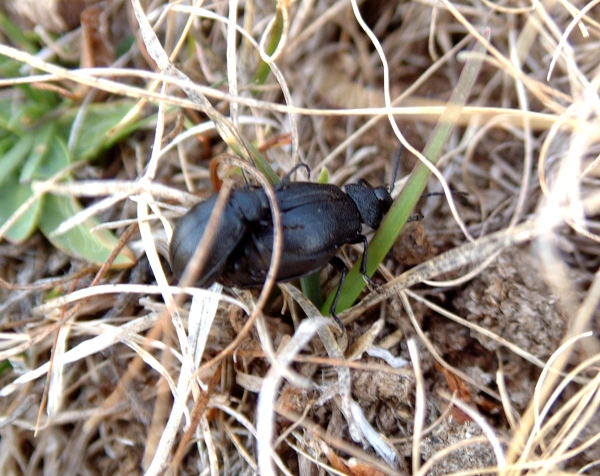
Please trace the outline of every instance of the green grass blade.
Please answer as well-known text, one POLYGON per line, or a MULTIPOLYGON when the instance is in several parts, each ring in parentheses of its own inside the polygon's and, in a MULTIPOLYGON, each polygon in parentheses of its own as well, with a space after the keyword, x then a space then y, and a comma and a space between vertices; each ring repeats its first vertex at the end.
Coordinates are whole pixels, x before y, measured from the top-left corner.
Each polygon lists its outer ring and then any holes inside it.
MULTIPOLYGON (((284 23, 284 18, 278 5, 275 20, 266 49, 266 53, 270 56, 276 51, 282 36, 284 23)), ((269 64, 261 60, 251 84, 256 85, 263 85, 266 81, 271 71, 269 64)))
MULTIPOLYGON (((419 161, 414 167, 406 185, 383 221, 368 248, 367 275, 372 276, 395 242, 425 188, 430 172, 426 165, 419 161)), ((476 44, 474 48, 474 54, 469 57, 446 109, 441 116, 424 150, 424 155, 434 166, 439 159, 457 120, 470 94, 481 66, 485 49, 484 45, 476 44)), ((366 284, 359 270, 360 262, 358 260, 348 274, 336 310, 339 313, 351 307, 359 296, 366 284)), ((330 295, 321 309, 324 314, 328 313, 337 288, 335 288, 330 295)))

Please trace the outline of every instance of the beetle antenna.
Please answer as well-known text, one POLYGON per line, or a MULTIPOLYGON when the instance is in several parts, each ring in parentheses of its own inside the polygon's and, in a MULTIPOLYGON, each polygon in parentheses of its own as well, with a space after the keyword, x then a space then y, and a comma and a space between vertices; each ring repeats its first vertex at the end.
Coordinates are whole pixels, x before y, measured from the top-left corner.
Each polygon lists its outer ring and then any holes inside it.
POLYGON ((389 190, 390 195, 391 195, 394 189, 399 169, 399 165, 401 156, 402 156, 403 148, 402 144, 401 144, 398 150, 395 162, 393 174, 392 179, 389 190))
MULTIPOLYGON (((461 203, 466 203, 466 199, 469 195, 469 193, 460 191, 450 190, 451 194, 453 197, 457 197, 461 203)), ((420 197, 420 199, 433 196, 445 196, 445 192, 429 192, 427 193, 423 193, 420 197)))

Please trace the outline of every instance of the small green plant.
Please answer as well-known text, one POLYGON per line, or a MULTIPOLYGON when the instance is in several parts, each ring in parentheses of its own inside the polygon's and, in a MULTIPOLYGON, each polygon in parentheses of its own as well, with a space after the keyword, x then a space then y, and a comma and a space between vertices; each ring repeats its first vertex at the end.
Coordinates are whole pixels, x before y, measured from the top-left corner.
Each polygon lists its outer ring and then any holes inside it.
MULTIPOLYGON (((0 195, 4 203, 0 210, 0 226, 5 232, 0 236, 14 242, 23 242, 39 229, 55 247, 72 256, 97 264, 105 262, 117 241, 115 236, 108 230, 90 231, 99 223, 97 219, 91 218, 62 234, 52 234, 63 221, 72 217, 82 209, 78 201, 68 196, 46 195, 34 199, 32 182, 47 180, 65 171, 62 180, 70 180, 71 176, 64 170, 69 166, 80 161, 91 160, 139 127, 141 123, 122 122, 133 106, 130 101, 121 101, 91 104, 82 113, 80 107, 50 91, 38 89, 30 85, 13 86, 11 93, 0 97, 0 195), (30 202, 26 210, 6 229, 5 225, 26 202, 30 202), (78 128, 73 127, 77 116, 78 128)), ((14 77, 18 75, 19 63, 6 58, 0 61, 0 77, 14 77)), ((125 267, 133 264, 133 256, 130 250, 124 249, 114 262, 114 266, 125 267)))

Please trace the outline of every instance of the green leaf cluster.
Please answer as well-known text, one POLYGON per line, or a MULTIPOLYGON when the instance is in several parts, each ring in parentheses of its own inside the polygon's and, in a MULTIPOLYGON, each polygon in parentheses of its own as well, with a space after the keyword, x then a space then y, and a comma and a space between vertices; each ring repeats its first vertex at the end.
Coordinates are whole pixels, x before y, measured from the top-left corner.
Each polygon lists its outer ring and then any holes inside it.
MULTIPOLYGON (((62 172, 67 167, 77 162, 93 159, 140 126, 140 122, 123 121, 132 108, 132 103, 128 101, 92 104, 82 111, 80 107, 60 98, 56 93, 26 85, 16 87, 11 95, 0 96, 0 195, 4 204, 0 209, 0 228, 27 202, 26 210, 6 231, 2 237, 14 242, 23 242, 39 229, 55 247, 72 256, 100 265, 106 261, 117 241, 113 233, 107 230, 91 231, 99 223, 97 219, 91 218, 62 234, 53 234, 54 230, 64 221, 74 216, 83 208, 76 199, 66 196, 48 195, 35 198, 32 187, 33 180, 44 181, 62 172), (77 116, 78 127, 73 128, 77 116)), ((124 268, 133 264, 134 258, 130 250, 124 248, 113 265, 124 268)), ((12 76, 16 68, 12 61, 3 61, 0 65, 0 75, 12 76)), ((63 180, 70 180, 70 175, 65 173, 63 180)))

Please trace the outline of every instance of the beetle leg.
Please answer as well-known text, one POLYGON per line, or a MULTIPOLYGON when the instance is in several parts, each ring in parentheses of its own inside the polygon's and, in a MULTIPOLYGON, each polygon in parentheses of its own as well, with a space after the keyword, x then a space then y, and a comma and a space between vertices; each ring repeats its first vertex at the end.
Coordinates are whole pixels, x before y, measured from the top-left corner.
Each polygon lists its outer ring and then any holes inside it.
POLYGON ((310 179, 311 170, 307 163, 301 162, 293 167, 282 179, 280 183, 277 188, 284 186, 288 183, 290 182, 291 176, 299 169, 304 167, 307 172, 308 176, 310 179))
POLYGON ((366 188, 370 189, 374 189, 374 188, 367 180, 360 178, 362 179, 358 179, 356 183, 366 188))
POLYGON ((415 213, 407 219, 407 223, 417 221, 424 219, 424 215, 423 215, 419 213, 415 213))
POLYGON ((360 267, 360 272, 363 277, 368 284, 376 291, 379 289, 379 285, 369 276, 368 276, 366 267, 367 266, 368 241, 365 235, 360 235, 357 239, 357 243, 362 241, 363 245, 363 252, 360 267))
POLYGON ((341 291, 347 275, 348 269, 344 262, 338 257, 334 255, 331 259, 329 263, 341 273, 340 281, 330 309, 330 314, 332 318, 336 323, 342 332, 342 333, 346 332, 343 324, 335 312, 341 291))

